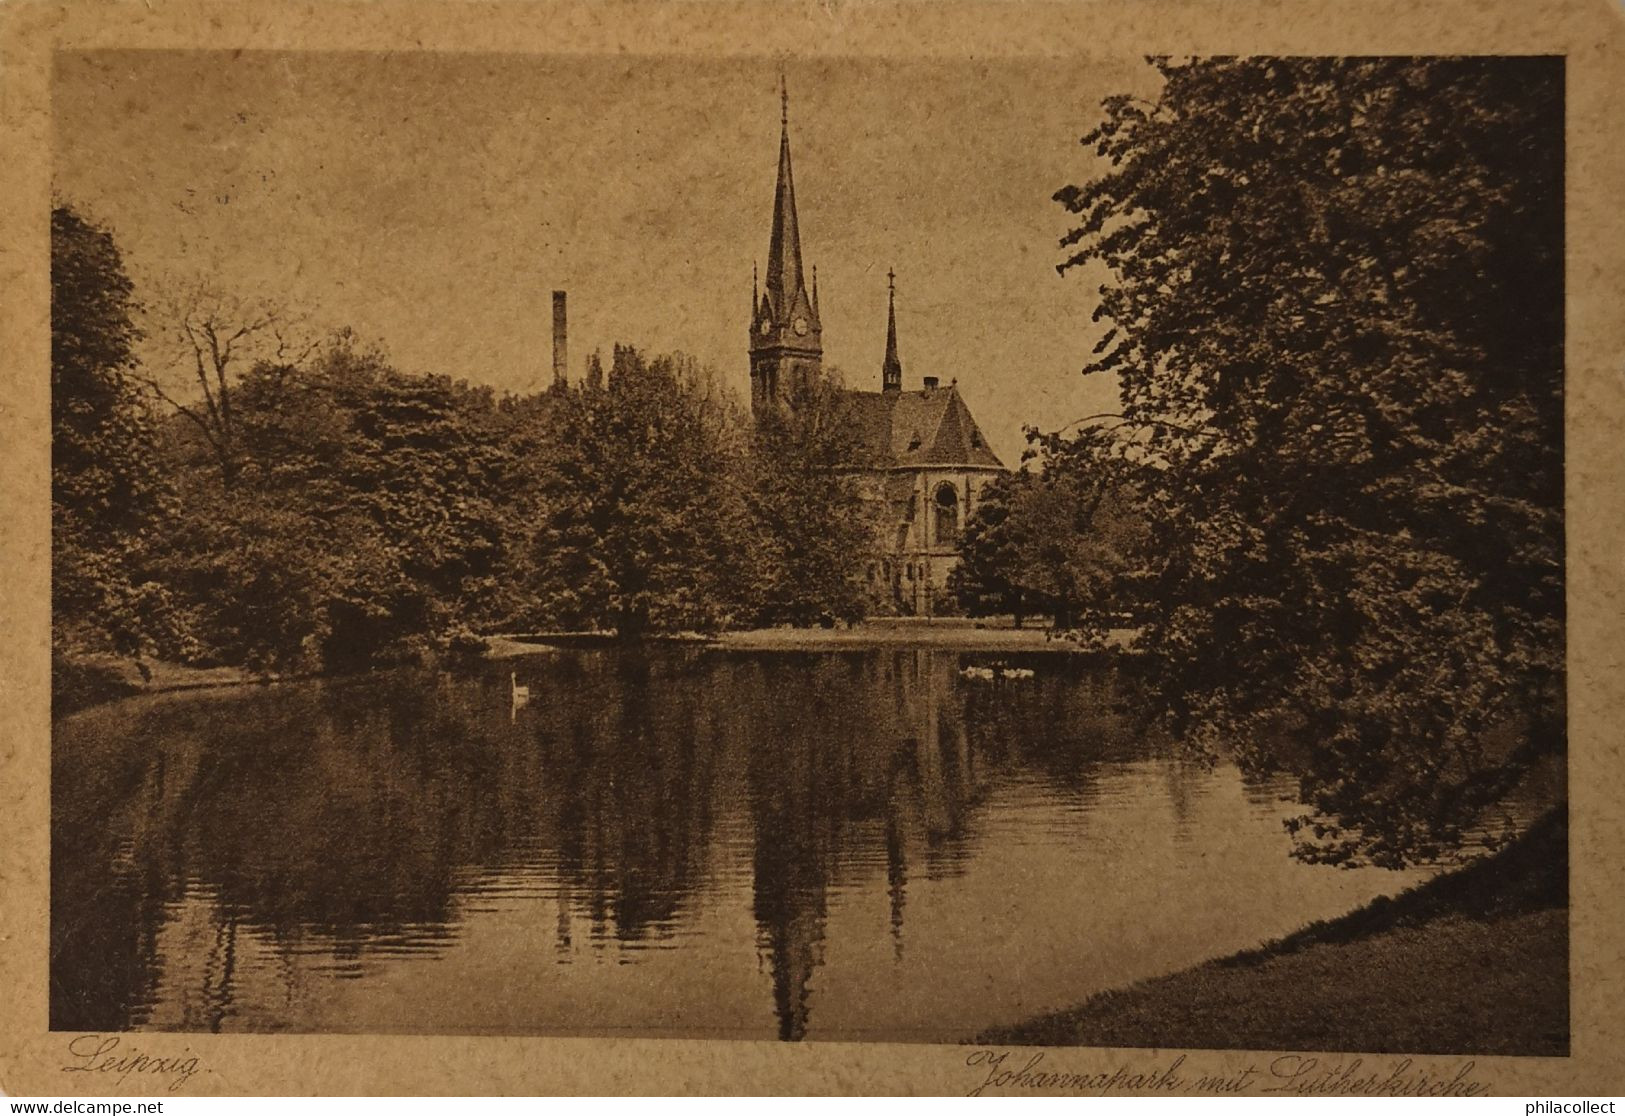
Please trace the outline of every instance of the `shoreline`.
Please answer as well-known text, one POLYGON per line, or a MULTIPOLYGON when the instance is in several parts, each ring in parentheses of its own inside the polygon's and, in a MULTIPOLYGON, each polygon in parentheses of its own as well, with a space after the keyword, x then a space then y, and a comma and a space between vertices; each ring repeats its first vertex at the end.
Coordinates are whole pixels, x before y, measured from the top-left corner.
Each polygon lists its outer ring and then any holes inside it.
MULTIPOLYGON (((1096 656, 1133 654, 1127 647, 1134 633, 1127 629, 1112 630, 1104 648, 1086 647, 1053 632, 1047 625, 1016 628, 996 620, 974 621, 961 618, 923 619, 908 618, 867 621, 849 628, 801 628, 739 629, 710 635, 679 633, 646 636, 639 642, 659 646, 684 646, 731 652, 845 652, 881 649, 1096 656)), ((256 673, 240 667, 194 667, 159 659, 125 659, 107 653, 73 658, 68 665, 77 677, 60 690, 53 686, 53 720, 96 705, 140 696, 338 678, 398 668, 399 664, 382 665, 358 672, 256 673)), ((528 632, 487 634, 484 653, 470 657, 469 662, 493 662, 587 648, 622 646, 613 632, 528 632)))
POLYGON ((1504 849, 1389 898, 1381 898, 1331 921, 1317 922, 1265 945, 1093 995, 1074 1006, 982 1032, 972 1041, 988 1045, 1015 1045, 1341 1051, 1376 1053, 1565 1056, 1569 1054, 1567 832, 1565 807, 1551 810, 1504 849))
MULTIPOLYGON (((784 627, 729 630, 709 635, 682 633, 647 637, 647 643, 685 645, 730 651, 793 652, 833 650, 902 649, 933 649, 968 652, 1047 653, 1080 655, 1127 654, 1135 632, 1131 629, 1112 629, 1103 648, 1088 647, 1055 632, 1050 626, 1040 624, 1019 628, 998 620, 891 618, 865 621, 850 627, 784 627)), ((618 641, 612 632, 541 632, 537 633, 503 633, 485 637, 492 648, 487 658, 505 658, 537 651, 613 645, 618 641)))
MULTIPOLYGON (((1101 653, 1064 637, 1055 636, 1050 628, 977 627, 942 621, 923 621, 912 624, 878 625, 865 624, 849 629, 751 629, 721 633, 711 641, 711 645, 725 650, 774 651, 859 650, 881 648, 914 649, 938 649, 948 651, 1001 651, 1027 653, 1078 654, 1101 653)), ((1107 650, 1121 651, 1121 645, 1114 643, 1107 650)))

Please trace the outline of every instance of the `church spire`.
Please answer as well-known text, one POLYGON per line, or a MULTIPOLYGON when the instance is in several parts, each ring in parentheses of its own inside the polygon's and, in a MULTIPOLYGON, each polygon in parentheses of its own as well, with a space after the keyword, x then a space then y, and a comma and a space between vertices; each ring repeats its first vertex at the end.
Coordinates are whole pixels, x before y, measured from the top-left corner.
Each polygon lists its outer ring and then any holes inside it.
POLYGON ((886 350, 883 362, 883 392, 900 392, 902 385, 902 371, 897 349, 897 338, 895 314, 895 270, 888 270, 888 320, 886 350))
POLYGON ((766 275, 766 288, 774 313, 782 319, 787 315, 804 285, 800 238, 796 211, 788 134, 788 100, 787 85, 781 72, 781 138, 778 173, 769 256, 766 275))
POLYGON ((754 289, 749 343, 753 411, 758 415, 800 397, 822 374, 821 330, 814 271, 812 291, 808 289, 804 276, 789 147, 787 86, 781 73, 781 132, 777 186, 775 194, 769 254, 759 293, 754 289))

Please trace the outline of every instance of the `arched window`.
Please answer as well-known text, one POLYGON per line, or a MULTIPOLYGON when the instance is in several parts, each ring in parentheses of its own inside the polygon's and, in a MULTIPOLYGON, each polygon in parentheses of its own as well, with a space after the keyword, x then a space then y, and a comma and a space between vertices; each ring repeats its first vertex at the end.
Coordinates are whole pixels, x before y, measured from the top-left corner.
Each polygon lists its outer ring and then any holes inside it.
POLYGON ((959 524, 959 505, 957 493, 952 485, 945 482, 936 489, 934 498, 935 512, 935 539, 940 546, 957 543, 959 524))

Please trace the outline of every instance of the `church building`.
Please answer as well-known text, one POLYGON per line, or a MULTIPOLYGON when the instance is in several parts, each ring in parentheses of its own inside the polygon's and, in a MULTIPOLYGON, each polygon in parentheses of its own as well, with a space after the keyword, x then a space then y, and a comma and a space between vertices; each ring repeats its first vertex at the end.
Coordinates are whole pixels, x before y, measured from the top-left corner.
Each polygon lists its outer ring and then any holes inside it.
MULTIPOLYGON (((904 615, 931 616, 945 604, 948 574, 957 563, 959 535, 985 484, 1007 470, 986 442, 952 378, 945 387, 938 376, 923 376, 918 387, 906 389, 897 338, 894 274, 888 272, 888 310, 884 355, 880 363, 878 391, 846 389, 841 394, 865 461, 863 489, 878 511, 880 537, 870 572, 871 587, 882 606, 904 615)), ((803 266, 790 158, 787 93, 781 89, 781 145, 764 290, 753 286, 749 349, 753 413, 760 415, 823 376, 816 268, 809 284, 803 266)))

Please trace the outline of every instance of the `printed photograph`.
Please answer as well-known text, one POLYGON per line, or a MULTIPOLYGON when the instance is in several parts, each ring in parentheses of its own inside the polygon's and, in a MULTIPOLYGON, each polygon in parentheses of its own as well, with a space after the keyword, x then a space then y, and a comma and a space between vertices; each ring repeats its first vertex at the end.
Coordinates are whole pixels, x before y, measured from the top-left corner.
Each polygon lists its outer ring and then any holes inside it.
POLYGON ((1564 59, 1540 56, 955 58, 94 49, 56 54, 51 87, 52 690, 49 1009, 51 1030, 567 1036, 1564 1056, 1570 1045, 1564 537, 1564 59))

